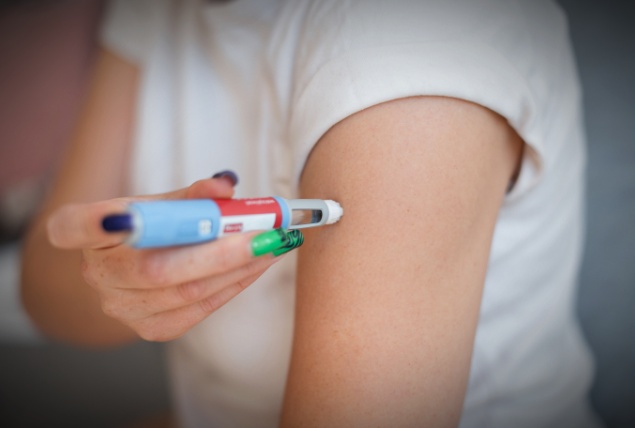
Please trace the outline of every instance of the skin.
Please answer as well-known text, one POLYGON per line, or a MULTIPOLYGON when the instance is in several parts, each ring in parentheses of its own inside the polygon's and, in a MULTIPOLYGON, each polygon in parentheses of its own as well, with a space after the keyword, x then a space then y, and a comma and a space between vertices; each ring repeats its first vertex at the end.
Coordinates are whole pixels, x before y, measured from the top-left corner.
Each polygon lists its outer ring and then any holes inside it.
POLYGON ((346 211, 341 221, 332 227, 306 232, 306 245, 300 250, 294 344, 283 413, 282 427, 457 426, 465 392, 482 290, 493 230, 508 183, 518 164, 523 143, 500 116, 482 107, 466 102, 448 98, 420 97, 393 101, 364 110, 334 126, 321 140, 307 161, 302 180, 302 194, 338 200, 346 211))
POLYGON ((107 214, 122 212, 127 202, 136 199, 226 198, 233 196, 232 183, 225 178, 201 180, 188 187, 170 193, 139 198, 116 198, 122 195, 125 181, 120 166, 125 165, 134 112, 138 75, 135 67, 107 51, 100 54, 84 108, 64 163, 41 212, 33 223, 24 243, 21 290, 25 308, 39 329, 48 336, 76 344, 101 347, 122 344, 141 338, 154 341, 165 341, 177 338, 217 309, 249 285, 280 258, 267 255, 257 258, 252 255, 250 244, 255 233, 236 235, 199 246, 142 251, 135 251, 123 244, 124 234, 107 234, 101 230, 101 219, 107 214))
MULTIPOLYGON (((482 107, 464 101, 438 97, 418 97, 389 101, 355 114, 333 127, 317 144, 305 166, 301 184, 303 196, 339 200, 346 212, 338 224, 308 232, 299 258, 296 315, 292 356, 281 422, 283 426, 457 426, 464 397, 484 278, 495 222, 509 182, 519 162, 523 143, 500 116, 482 107)), ((138 77, 134 67, 108 52, 103 53, 66 163, 26 241, 24 253, 23 296, 28 312, 45 333, 75 343, 104 346, 127 342, 139 336, 149 340, 167 340, 178 337, 247 286, 277 259, 271 257, 255 259, 249 254, 250 235, 237 235, 197 247, 134 252, 121 245, 122 236, 101 233, 97 219, 122 207, 128 199, 120 199, 125 181, 111 165, 125 165, 138 77)), ((229 197, 234 193, 228 181, 210 179, 156 198, 229 197)))

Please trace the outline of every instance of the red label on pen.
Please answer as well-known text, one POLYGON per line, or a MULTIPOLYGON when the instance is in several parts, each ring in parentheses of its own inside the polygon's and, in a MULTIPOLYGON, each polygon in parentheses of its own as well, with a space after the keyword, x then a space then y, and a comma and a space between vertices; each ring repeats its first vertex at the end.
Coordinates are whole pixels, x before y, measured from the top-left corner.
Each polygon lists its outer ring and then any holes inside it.
POLYGON ((271 227, 275 228, 281 227, 282 222, 282 212, 278 203, 275 198, 269 197, 263 198, 233 199, 220 199, 215 201, 219 208, 222 217, 241 216, 246 216, 262 214, 272 214, 276 217, 274 223, 271 227))

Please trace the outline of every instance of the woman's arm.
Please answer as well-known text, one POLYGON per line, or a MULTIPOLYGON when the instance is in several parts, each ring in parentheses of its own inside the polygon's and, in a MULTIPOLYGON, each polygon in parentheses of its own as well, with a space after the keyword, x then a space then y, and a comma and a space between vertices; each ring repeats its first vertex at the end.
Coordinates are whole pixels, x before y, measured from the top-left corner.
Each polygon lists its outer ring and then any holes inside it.
POLYGON ((306 244, 300 253, 294 345, 283 413, 283 426, 454 426, 458 424, 467 382, 483 284, 494 226, 508 183, 518 163, 523 142, 499 115, 472 103, 440 97, 415 97, 385 103, 355 114, 333 127, 318 143, 306 164, 301 185, 304 196, 339 200, 346 211, 340 223, 320 231, 306 231, 306 244))
POLYGON ((104 49, 99 55, 74 134, 56 178, 39 214, 32 225, 25 240, 22 259, 22 295, 24 306, 35 323, 45 334, 65 340, 91 344, 105 344, 125 342, 135 338, 131 330, 103 314, 96 293, 86 285, 81 275, 81 251, 67 251, 56 249, 49 243, 46 233, 46 222, 52 211, 64 204, 72 202, 89 202, 122 196, 125 176, 121 172, 127 170, 127 157, 136 100, 138 72, 135 67, 104 49))
POLYGON ((100 222, 106 215, 121 212, 132 199, 150 199, 232 198, 235 181, 225 173, 216 178, 200 180, 188 187, 160 195, 111 199, 123 193, 128 147, 134 114, 137 73, 136 68, 106 51, 101 56, 77 134, 42 212, 37 219, 25 243, 22 282, 24 303, 29 313, 44 333, 63 340, 90 345, 111 345, 131 340, 139 336, 147 340, 166 341, 180 336, 250 285, 267 269, 279 259, 271 254, 274 250, 290 250, 286 231, 237 234, 200 245, 146 250, 135 250, 123 244, 127 235, 120 233, 105 233, 100 222))

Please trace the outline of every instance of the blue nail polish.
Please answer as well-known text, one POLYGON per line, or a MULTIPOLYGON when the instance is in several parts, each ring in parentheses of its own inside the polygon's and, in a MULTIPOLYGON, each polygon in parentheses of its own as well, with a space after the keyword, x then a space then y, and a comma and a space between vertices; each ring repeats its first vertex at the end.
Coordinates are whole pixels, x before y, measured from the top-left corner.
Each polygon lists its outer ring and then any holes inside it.
POLYGON ((114 214, 105 217, 102 221, 102 227, 104 231, 109 232, 115 232, 132 231, 133 227, 132 222, 132 216, 129 214, 114 214))
POLYGON ((213 175, 212 178, 227 178, 231 181, 233 186, 237 185, 239 180, 237 174, 230 170, 224 170, 213 175))

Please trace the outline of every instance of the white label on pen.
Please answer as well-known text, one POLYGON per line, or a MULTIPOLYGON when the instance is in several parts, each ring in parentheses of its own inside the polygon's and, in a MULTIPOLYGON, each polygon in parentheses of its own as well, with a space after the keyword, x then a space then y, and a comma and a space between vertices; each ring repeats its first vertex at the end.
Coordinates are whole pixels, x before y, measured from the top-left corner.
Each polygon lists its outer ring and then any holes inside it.
POLYGON ((268 213, 264 214, 239 215, 235 216, 225 216, 221 217, 220 228, 218 237, 229 234, 257 230, 268 230, 273 228, 276 220, 276 214, 272 213, 268 213))

